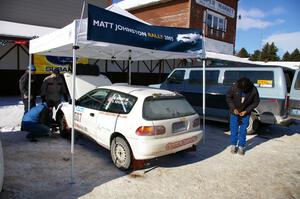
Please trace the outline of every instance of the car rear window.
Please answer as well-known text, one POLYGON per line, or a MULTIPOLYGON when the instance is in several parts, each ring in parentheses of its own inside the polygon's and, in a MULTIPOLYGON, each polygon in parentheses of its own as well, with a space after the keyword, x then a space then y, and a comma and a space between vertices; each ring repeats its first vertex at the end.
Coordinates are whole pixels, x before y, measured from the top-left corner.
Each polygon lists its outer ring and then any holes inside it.
POLYGON ((257 87, 271 88, 274 87, 274 75, 273 71, 226 71, 224 77, 224 81, 222 82, 226 85, 231 85, 238 80, 243 77, 246 77, 250 79, 254 84, 257 87))
POLYGON ((159 120, 176 118, 195 114, 194 110, 184 97, 161 97, 157 98, 151 97, 149 97, 145 99, 143 107, 143 118, 147 120, 159 120))
POLYGON ((300 73, 299 71, 297 77, 294 88, 297 90, 300 90, 300 73))

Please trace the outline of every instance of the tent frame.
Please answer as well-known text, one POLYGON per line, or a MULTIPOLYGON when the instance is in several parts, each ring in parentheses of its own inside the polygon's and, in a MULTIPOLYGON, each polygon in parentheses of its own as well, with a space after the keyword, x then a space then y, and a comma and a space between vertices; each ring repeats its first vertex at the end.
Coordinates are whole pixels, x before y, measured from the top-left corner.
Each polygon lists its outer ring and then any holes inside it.
MULTIPOLYGON (((75 98, 76 76, 76 66, 77 50, 81 48, 78 44, 78 37, 82 20, 83 15, 85 8, 85 3, 84 1, 81 16, 78 29, 76 30, 77 26, 75 21, 75 35, 72 47, 72 56, 73 60, 72 69, 72 118, 71 141, 71 172, 70 183, 73 184, 75 183, 74 178, 74 134, 75 130, 74 126, 75 122, 75 98)), ((205 141, 205 63, 206 65, 205 57, 205 49, 204 36, 205 36, 203 33, 203 48, 202 53, 204 53, 204 56, 202 57, 201 58, 203 62, 203 135, 205 141)), ((128 69, 129 77, 128 82, 130 86, 131 84, 131 68, 132 62, 133 60, 137 60, 140 55, 138 56, 133 56, 132 47, 130 46, 131 47, 127 50, 122 51, 118 54, 123 54, 128 53, 128 69)), ((156 58, 155 60, 164 60, 168 59, 168 56, 163 59, 156 57, 151 53, 144 53, 143 56, 146 55, 153 58, 151 59, 156 58)), ((28 90, 29 90, 28 96, 32 96, 31 95, 31 73, 29 72, 28 90)), ((33 65, 32 64, 32 55, 30 52, 29 57, 29 66, 33 65)), ((30 107, 30 97, 28 99, 28 110, 30 107)), ((111 57, 111 60, 118 60, 113 57, 111 57)), ((199 55, 198 55, 193 58, 200 58, 199 55)), ((101 55, 104 52, 100 52, 101 55)))

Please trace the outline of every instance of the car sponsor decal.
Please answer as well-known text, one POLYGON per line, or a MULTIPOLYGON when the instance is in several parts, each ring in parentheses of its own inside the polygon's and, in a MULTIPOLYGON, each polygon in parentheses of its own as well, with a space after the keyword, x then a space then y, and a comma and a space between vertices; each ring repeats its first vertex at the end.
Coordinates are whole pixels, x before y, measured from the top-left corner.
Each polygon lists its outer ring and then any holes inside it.
POLYGON ((84 111, 84 107, 78 106, 76 106, 75 110, 76 112, 80 112, 83 113, 84 111))
POLYGON ((187 138, 179 141, 167 143, 165 148, 167 149, 165 150, 171 150, 179 147, 185 145, 192 143, 196 141, 197 141, 198 137, 196 136, 192 136, 194 137, 187 138))
POLYGON ((75 122, 74 126, 76 127, 74 128, 77 128, 87 132, 87 128, 75 122))
POLYGON ((257 84, 255 85, 258 85, 260 87, 264 87, 271 88, 273 84, 273 81, 271 80, 257 80, 257 84))
POLYGON ((81 122, 82 114, 83 113, 75 112, 74 116, 74 120, 78 122, 81 122))

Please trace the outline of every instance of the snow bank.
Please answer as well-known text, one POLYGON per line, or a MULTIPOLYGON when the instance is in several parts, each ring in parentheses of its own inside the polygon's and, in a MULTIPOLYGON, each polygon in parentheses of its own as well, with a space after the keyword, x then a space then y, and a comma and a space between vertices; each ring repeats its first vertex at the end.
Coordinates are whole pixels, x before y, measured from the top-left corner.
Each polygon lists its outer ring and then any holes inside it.
POLYGON ((17 131, 21 130, 20 129, 21 120, 23 115, 24 109, 23 103, 22 102, 19 98, 15 97, 0 97, 0 132, 17 131))

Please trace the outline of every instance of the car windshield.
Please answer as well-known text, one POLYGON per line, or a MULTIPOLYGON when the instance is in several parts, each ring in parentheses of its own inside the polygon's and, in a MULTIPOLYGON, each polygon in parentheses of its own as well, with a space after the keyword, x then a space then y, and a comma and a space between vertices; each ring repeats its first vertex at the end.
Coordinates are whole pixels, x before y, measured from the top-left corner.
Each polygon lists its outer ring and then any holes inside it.
POLYGON ((145 99, 143 107, 143 118, 147 120, 155 120, 170 119, 175 118, 182 117, 195 114, 194 110, 184 97, 180 97, 176 96, 177 97, 149 97, 145 99))

